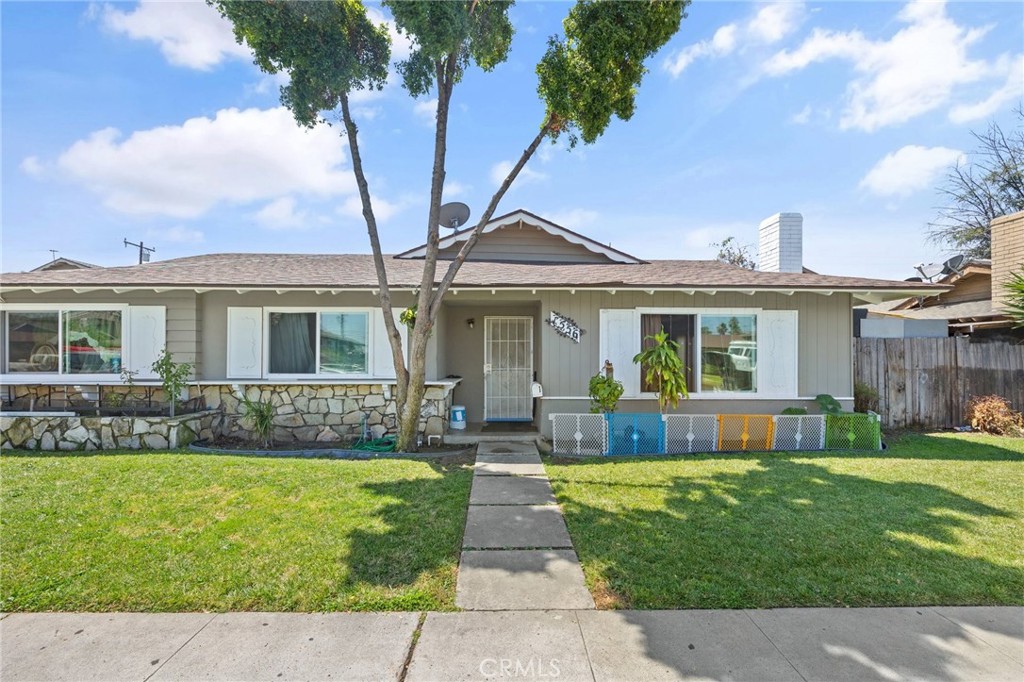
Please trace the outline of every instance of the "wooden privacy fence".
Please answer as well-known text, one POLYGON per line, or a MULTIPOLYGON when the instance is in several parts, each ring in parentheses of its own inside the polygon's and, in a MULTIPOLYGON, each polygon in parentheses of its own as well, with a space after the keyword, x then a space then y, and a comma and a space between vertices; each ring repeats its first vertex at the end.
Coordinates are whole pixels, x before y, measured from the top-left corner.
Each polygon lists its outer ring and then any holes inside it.
POLYGON ((854 338, 854 382, 866 384, 878 392, 878 410, 885 428, 946 428, 963 424, 966 405, 972 396, 993 394, 1003 396, 1011 402, 1015 409, 1024 410, 1024 345, 1011 341, 972 342, 968 337, 890 339, 854 338))

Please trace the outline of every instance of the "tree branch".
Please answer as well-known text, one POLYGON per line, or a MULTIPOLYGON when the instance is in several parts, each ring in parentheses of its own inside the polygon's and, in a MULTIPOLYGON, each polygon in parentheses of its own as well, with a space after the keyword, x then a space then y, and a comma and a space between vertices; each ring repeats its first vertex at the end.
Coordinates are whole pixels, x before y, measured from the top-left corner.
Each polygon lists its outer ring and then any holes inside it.
POLYGON ((533 155, 544 138, 554 129, 556 122, 554 116, 550 116, 530 144, 523 152, 498 189, 467 240, 456 257, 450 264, 446 273, 434 292, 433 298, 430 303, 431 316, 436 315, 440 308, 443 297, 453 282, 459 270, 478 240, 501 200, 523 168, 533 155))
POLYGON ((358 130, 351 115, 347 93, 342 93, 340 99, 343 120, 347 135, 355 175, 362 205, 362 210, 371 244, 375 269, 380 290, 379 297, 383 313, 385 328, 390 338, 400 400, 404 397, 408 374, 403 355, 401 338, 393 314, 390 290, 367 180, 364 171, 359 148, 357 134, 358 130))

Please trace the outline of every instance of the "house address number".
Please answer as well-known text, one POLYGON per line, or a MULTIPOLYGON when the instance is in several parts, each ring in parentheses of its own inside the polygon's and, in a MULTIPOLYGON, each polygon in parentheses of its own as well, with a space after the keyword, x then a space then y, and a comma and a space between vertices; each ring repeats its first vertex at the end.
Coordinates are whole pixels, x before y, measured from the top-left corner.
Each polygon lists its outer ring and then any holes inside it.
POLYGON ((585 333, 573 319, 566 317, 555 311, 551 311, 547 323, 560 335, 571 340, 577 344, 581 342, 581 336, 585 333))

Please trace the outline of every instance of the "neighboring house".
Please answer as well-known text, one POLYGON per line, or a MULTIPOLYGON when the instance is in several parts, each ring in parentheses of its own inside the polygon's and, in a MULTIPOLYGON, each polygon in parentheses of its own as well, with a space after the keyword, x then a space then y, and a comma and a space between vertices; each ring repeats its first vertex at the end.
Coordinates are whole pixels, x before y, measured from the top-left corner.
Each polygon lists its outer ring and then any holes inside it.
POLYGON ((52 260, 42 265, 32 269, 31 272, 55 271, 94 268, 98 267, 96 265, 63 257, 59 257, 52 260))
POLYGON ((855 335, 863 337, 887 338, 942 337, 953 335, 969 335, 980 338, 1020 335, 1012 330, 1013 320, 1002 311, 1003 285, 1010 274, 1024 266, 1024 211, 992 221, 992 259, 951 259, 944 271, 934 282, 949 288, 934 294, 862 306, 855 309, 855 335))
MULTIPOLYGON (((588 381, 608 359, 625 388, 620 411, 658 411, 655 395, 632 360, 647 336, 663 328, 679 343, 687 366, 691 397, 678 408, 687 413, 774 413, 827 392, 852 405, 851 308, 857 303, 933 295, 940 287, 919 283, 821 275, 802 271, 802 216, 780 213, 761 223, 759 271, 703 260, 642 260, 521 209, 492 220, 448 293, 429 343, 427 362, 428 393, 421 427, 428 436, 444 432, 452 403, 466 405, 469 422, 523 421, 550 435, 549 414, 588 411, 588 381)), ((162 347, 196 366, 196 388, 211 406, 237 413, 240 389, 259 385, 278 408, 278 437, 331 441, 359 432, 364 418, 378 435, 393 426, 393 364, 376 295, 377 283, 371 255, 210 254, 127 267, 7 274, 0 276, 2 364, 0 374, 13 398, 40 397, 55 387, 73 392, 97 385, 118 385, 121 368, 137 371, 139 381, 155 380, 150 365, 162 347)), ((387 259, 396 313, 411 303, 422 273, 423 246, 387 259)), ((469 233, 463 230, 441 239, 441 258, 452 258, 469 233)))

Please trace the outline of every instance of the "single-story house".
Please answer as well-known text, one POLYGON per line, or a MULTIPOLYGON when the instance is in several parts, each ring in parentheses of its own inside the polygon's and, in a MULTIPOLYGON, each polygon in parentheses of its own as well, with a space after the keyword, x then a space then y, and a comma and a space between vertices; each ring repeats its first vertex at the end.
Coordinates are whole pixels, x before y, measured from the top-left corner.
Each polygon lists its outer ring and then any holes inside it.
MULTIPOLYGON (((690 398, 677 408, 684 413, 774 413, 828 392, 850 408, 853 394, 852 314, 854 304, 932 295, 938 287, 921 283, 823 275, 803 271, 801 215, 778 213, 761 223, 759 271, 708 260, 643 260, 521 209, 493 219, 446 296, 428 351, 428 388, 421 427, 427 436, 446 432, 452 404, 465 405, 469 422, 526 422, 550 436, 549 414, 588 411, 588 381, 609 361, 625 387, 620 412, 657 412, 656 397, 632 360, 647 336, 663 328, 679 343, 688 371, 690 398)), ((0 278, 0 377, 5 386, 7 410, 37 408, 122 389, 122 369, 134 371, 136 384, 156 384, 151 364, 165 345, 177 360, 195 364, 193 397, 203 396, 207 405, 237 415, 241 390, 254 390, 277 406, 277 436, 289 440, 339 440, 369 426, 376 435, 392 429, 394 368, 377 297, 378 286, 371 255, 222 253, 180 258, 133 266, 3 274, 0 278)), ((397 312, 411 303, 421 275, 424 245, 386 259, 397 312)), ((469 234, 463 229, 441 239, 441 258, 452 258, 469 234)))

